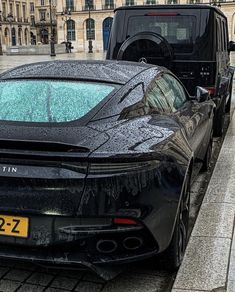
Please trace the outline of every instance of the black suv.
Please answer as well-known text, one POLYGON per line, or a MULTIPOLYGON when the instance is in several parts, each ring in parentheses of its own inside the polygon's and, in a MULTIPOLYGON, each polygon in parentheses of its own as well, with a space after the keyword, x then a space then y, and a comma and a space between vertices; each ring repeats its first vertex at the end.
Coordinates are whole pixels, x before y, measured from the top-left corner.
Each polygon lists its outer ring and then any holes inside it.
POLYGON ((107 54, 107 59, 113 59, 145 62, 165 66, 175 73, 184 84, 191 95, 195 95, 195 89, 197 85, 207 88, 216 104, 216 108, 214 122, 214 134, 217 136, 222 136, 225 112, 230 112, 231 99, 232 93, 232 81, 234 72, 234 68, 230 66, 229 52, 235 50, 235 43, 228 40, 228 35, 227 20, 225 16, 218 8, 207 5, 153 5, 149 6, 141 6, 121 7, 115 10, 115 14, 107 54))

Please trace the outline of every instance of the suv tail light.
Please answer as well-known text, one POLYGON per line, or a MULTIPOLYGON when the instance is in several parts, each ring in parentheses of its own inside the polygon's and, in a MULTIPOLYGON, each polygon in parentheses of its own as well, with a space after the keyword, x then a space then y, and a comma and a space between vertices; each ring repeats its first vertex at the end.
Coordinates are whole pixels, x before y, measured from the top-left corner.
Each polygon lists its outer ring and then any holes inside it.
POLYGON ((215 95, 216 89, 216 87, 214 86, 210 87, 205 87, 205 89, 207 89, 209 91, 210 95, 215 95))

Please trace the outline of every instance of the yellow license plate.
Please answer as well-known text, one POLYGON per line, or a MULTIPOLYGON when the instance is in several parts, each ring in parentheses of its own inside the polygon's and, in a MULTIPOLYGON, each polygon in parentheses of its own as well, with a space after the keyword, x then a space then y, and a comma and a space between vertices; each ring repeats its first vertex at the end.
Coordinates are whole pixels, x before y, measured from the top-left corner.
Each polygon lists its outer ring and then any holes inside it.
POLYGON ((28 237, 28 233, 29 219, 25 217, 12 216, 2 215, 0 213, 0 235, 10 236, 19 237, 24 237, 24 238, 28 237))

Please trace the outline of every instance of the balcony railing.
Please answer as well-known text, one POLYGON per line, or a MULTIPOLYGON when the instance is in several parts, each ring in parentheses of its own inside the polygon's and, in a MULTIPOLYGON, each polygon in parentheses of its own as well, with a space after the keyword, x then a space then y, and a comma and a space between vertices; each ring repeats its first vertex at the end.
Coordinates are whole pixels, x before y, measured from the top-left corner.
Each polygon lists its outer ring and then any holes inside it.
MULTIPOLYGON (((48 19, 46 20, 41 21, 39 20, 35 21, 34 25, 35 27, 50 26, 50 20, 48 19)), ((52 25, 55 26, 57 25, 57 21, 56 20, 52 20, 52 25)))
POLYGON ((116 7, 116 5, 114 4, 103 4, 102 7, 103 10, 114 10, 116 7))
POLYGON ((76 10, 75 6, 71 6, 67 7, 63 7, 63 11, 68 11, 72 12, 76 11, 76 10))
POLYGON ((144 5, 154 5, 158 4, 158 1, 155 0, 151 1, 146 0, 144 3, 144 5))
POLYGON ((130 6, 137 5, 137 2, 135 1, 123 1, 123 6, 130 6))
MULTIPOLYGON (((12 17, 12 21, 10 22, 15 23, 29 23, 29 19, 28 18, 18 17, 19 18, 15 17, 12 17)), ((3 16, 1 20, 0 21, 5 22, 9 22, 8 18, 7 16, 3 16)))
MULTIPOLYGON (((84 11, 88 11, 89 9, 89 5, 86 5, 82 7, 83 12, 84 11)), ((90 10, 96 10, 96 6, 94 5, 90 5, 90 10)))
POLYGON ((24 23, 28 23, 29 22, 28 18, 18 17, 16 17, 15 20, 17 22, 24 23))

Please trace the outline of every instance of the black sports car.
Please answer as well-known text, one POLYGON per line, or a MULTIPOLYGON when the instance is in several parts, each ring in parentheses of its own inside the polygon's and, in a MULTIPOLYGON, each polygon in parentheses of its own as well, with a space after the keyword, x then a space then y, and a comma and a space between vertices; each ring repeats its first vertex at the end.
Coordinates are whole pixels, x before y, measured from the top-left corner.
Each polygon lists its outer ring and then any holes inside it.
POLYGON ((13 258, 47 264, 55 264, 73 266, 85 266, 97 272, 105 278, 109 277, 102 268, 147 258, 163 252, 168 268, 177 268, 181 262, 187 241, 189 210, 190 182, 201 165, 205 170, 209 163, 212 145, 212 127, 214 103, 208 99, 208 92, 199 87, 195 97, 190 97, 180 81, 169 71, 160 67, 138 63, 107 61, 54 61, 21 66, 0 75, 0 258, 13 258))

